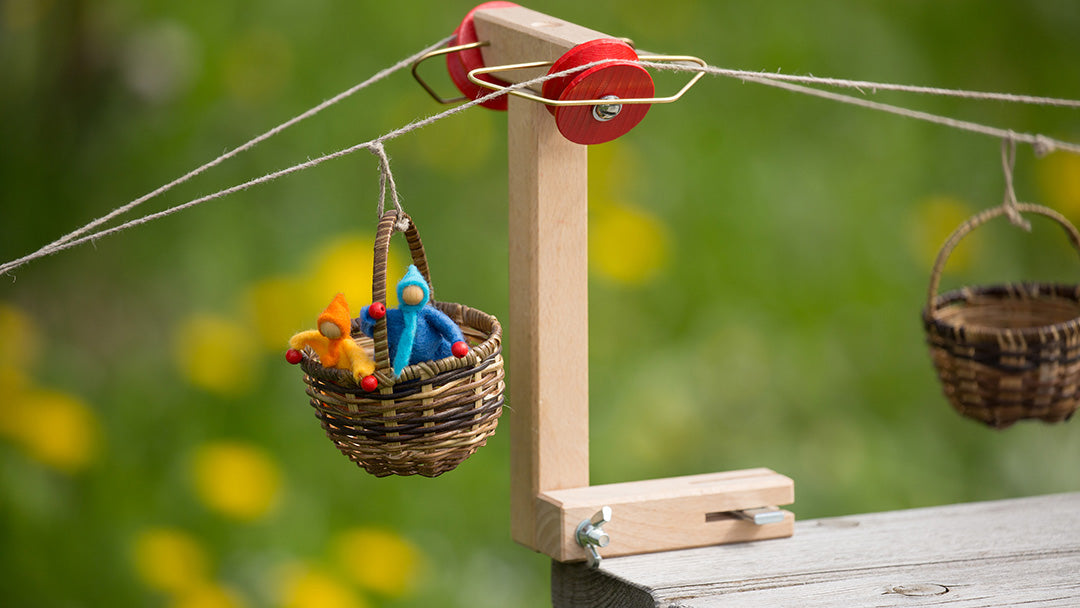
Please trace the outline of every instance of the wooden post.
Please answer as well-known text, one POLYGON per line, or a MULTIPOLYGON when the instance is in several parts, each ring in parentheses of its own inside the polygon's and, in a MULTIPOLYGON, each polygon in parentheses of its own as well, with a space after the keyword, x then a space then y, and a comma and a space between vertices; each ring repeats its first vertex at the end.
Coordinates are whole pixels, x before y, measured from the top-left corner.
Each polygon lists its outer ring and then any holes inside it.
POLYGON ((509 101, 509 256, 510 320, 508 328, 509 402, 511 409, 511 522, 513 539, 536 550, 536 502, 540 491, 588 486, 588 313, 587 290, 587 148, 563 139, 546 109, 539 104, 512 97, 509 101))
MULTIPOLYGON (((511 530, 514 540, 563 562, 585 559, 585 551, 574 541, 576 525, 606 505, 615 513, 609 527, 612 540, 606 555, 620 555, 791 535, 794 517, 785 511, 772 523, 757 525, 741 520, 738 511, 792 502, 793 482, 780 474, 762 469, 589 487, 588 422, 587 150, 561 136, 549 111, 541 104, 512 96, 508 100, 510 318, 506 334, 511 441, 511 530)), ((555 60, 578 44, 609 36, 521 7, 476 10, 473 18, 486 66, 555 60)), ((497 73, 497 78, 519 83, 545 72, 541 69, 497 73)))
MULTIPOLYGON (((536 537, 538 496, 544 491, 589 486, 588 417, 587 181, 587 147, 567 141, 558 131, 553 118, 543 105, 510 96, 508 106, 509 205, 509 313, 507 348, 511 441, 511 533, 515 541, 538 550, 536 537)), ((484 49, 486 66, 540 59, 554 60, 575 45, 604 35, 519 7, 476 12, 477 37, 494 43, 484 49)), ((510 76, 525 79, 527 73, 510 76)))

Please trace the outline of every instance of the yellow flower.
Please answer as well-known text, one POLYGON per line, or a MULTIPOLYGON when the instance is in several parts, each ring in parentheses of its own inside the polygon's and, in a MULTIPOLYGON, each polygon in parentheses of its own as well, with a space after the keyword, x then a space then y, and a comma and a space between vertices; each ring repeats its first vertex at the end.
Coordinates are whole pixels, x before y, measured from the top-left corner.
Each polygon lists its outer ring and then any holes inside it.
POLYGON ((359 311, 361 307, 371 301, 371 284, 373 251, 372 239, 353 235, 346 235, 330 241, 317 252, 313 270, 307 285, 308 297, 305 308, 313 312, 308 322, 313 324, 315 318, 338 292, 343 293, 354 315, 359 311))
POLYGON ((66 473, 75 473, 84 470, 93 463, 100 449, 101 433, 99 422, 90 407, 76 396, 49 390, 36 389, 28 392, 16 401, 11 410, 15 418, 5 423, 5 430, 13 434, 18 442, 31 457, 44 464, 66 473))
MULTIPOLYGON (((942 246, 950 234, 972 215, 973 211, 968 204, 956 198, 945 196, 932 196, 919 201, 914 207, 908 233, 908 245, 913 256, 929 269, 933 264, 942 246)), ((978 247, 978 242, 968 238, 952 252, 946 269, 953 270, 962 270, 970 266, 978 247)))
POLYGON ((184 591, 176 596, 170 608, 243 608, 246 604, 238 594, 232 590, 215 583, 207 582, 184 591))
POLYGON ((1075 220, 1080 217, 1080 155, 1058 152, 1040 160, 1037 165, 1037 177, 1039 186, 1048 204, 1058 209, 1066 215, 1075 220))
POLYGON ((289 337, 296 332, 313 326, 320 310, 309 306, 310 298, 304 282, 296 278, 281 276, 258 281, 247 289, 244 297, 245 307, 253 316, 252 322, 263 346, 274 351, 284 349, 289 337))
POLYGON ((0 336, 4 336, 0 343, 0 367, 9 367, 20 370, 27 370, 33 363, 39 350, 40 340, 36 328, 29 317, 21 310, 13 306, 0 302, 0 336))
POLYGON ((368 604, 346 585, 327 574, 306 566, 294 566, 287 569, 283 578, 283 608, 364 608, 368 604))
MULTIPOLYGON (((313 324, 315 319, 337 293, 343 293, 353 316, 357 316, 362 307, 372 302, 373 238, 354 235, 346 235, 331 241, 317 252, 313 270, 307 289, 309 296, 306 307, 311 311, 309 323, 313 324)), ((387 288, 388 306, 396 306, 396 281, 404 274, 407 264, 402 266, 391 249, 387 265, 387 288)), ((399 233, 394 239, 404 239, 399 233)))
POLYGON ((251 444, 227 441, 220 441, 203 445, 197 449, 191 462, 191 466, 196 495, 208 507, 226 516, 245 521, 255 520, 267 514, 277 501, 281 484, 281 476, 277 466, 265 451, 251 444))
POLYGON ((644 284, 657 275, 667 264, 669 249, 667 232, 659 220, 647 211, 624 204, 599 199, 590 207, 589 248, 590 269, 605 277, 619 283, 634 285, 644 284))
POLYGON ((386 595, 395 597, 407 594, 418 579, 423 557, 419 549, 399 535, 389 531, 371 528, 353 528, 344 531, 338 535, 334 543, 334 553, 337 561, 352 580, 363 587, 386 595))
POLYGON ((209 571, 209 559, 203 546, 187 532, 172 528, 152 528, 140 532, 133 542, 132 551, 136 573, 143 583, 156 590, 179 594, 200 589, 205 584, 209 571))
POLYGON ((175 342, 174 354, 184 376, 194 385, 213 393, 228 396, 237 396, 249 390, 257 380, 259 369, 257 335, 245 327, 233 321, 213 315, 196 315, 183 322, 178 330, 175 342))

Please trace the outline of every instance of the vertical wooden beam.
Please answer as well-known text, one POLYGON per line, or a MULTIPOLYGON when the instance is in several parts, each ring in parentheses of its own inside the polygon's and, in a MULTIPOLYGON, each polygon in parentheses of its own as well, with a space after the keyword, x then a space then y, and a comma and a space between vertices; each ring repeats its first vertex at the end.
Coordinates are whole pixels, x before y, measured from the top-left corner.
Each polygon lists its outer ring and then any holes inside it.
POLYGON ((587 290, 587 147, 567 141, 557 130, 553 118, 543 105, 510 96, 508 112, 509 162, 509 315, 507 352, 511 440, 511 529, 514 540, 536 550, 537 503, 540 492, 588 486, 588 313, 587 290))
MULTIPOLYGON (((561 561, 581 560, 585 553, 571 534, 578 523, 603 506, 613 507, 611 555, 663 550, 791 535, 792 516, 783 511, 783 521, 759 526, 743 522, 734 512, 793 500, 792 480, 762 469, 594 487, 589 487, 587 244, 587 147, 570 142, 559 133, 552 116, 543 105, 512 96, 508 100, 509 146, 509 256, 510 318, 506 336, 511 442, 511 536, 518 542, 561 561)), ((577 44, 608 36, 519 6, 475 11, 474 22, 486 67, 530 61, 553 61, 577 44)), ((517 83, 543 72, 544 70, 499 72, 500 79, 517 83)))

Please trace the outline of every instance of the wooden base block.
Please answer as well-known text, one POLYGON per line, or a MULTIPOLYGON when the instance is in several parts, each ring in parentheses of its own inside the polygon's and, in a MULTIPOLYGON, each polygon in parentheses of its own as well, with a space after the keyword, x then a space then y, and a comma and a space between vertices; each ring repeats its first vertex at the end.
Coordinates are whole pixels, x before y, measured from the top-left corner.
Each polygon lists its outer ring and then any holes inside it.
POLYGON ((590 518, 605 506, 612 508, 612 520, 603 527, 610 537, 610 545, 599 550, 602 557, 609 557, 791 536, 794 528, 794 516, 785 510, 781 522, 760 525, 732 516, 731 512, 768 506, 791 504, 794 500, 794 485, 792 479, 765 468, 726 472, 542 492, 537 501, 537 550, 561 562, 584 560, 587 552, 575 541, 575 532, 579 523, 590 518))

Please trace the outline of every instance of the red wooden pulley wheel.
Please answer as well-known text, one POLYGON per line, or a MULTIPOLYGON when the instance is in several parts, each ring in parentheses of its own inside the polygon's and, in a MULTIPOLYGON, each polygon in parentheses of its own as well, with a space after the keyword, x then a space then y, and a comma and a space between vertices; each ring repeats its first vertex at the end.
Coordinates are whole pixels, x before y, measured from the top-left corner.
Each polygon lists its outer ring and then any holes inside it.
POLYGON ((619 104, 617 99, 650 98, 654 96, 655 88, 651 77, 645 69, 636 63, 638 54, 625 41, 614 39, 596 39, 576 46, 561 57, 554 63, 548 73, 552 74, 602 60, 613 60, 584 70, 546 81, 543 86, 543 96, 548 99, 569 100, 592 100, 607 99, 611 103, 600 105, 563 106, 548 105, 561 134, 569 140, 581 144, 596 144, 611 141, 625 134, 642 120, 650 108, 650 104, 619 104))
MULTIPOLYGON (((477 85, 468 79, 467 74, 472 70, 486 67, 479 47, 448 54, 446 58, 448 71, 452 80, 462 94, 471 99, 476 100, 494 91, 477 85)), ((474 20, 476 10, 517 7, 515 3, 497 0, 480 4, 469 11, 454 33, 454 37, 449 41, 448 46, 454 46, 474 43, 478 41, 474 20)), ((507 95, 501 95, 480 104, 486 108, 503 111, 507 110, 507 95)), ((510 84, 489 75, 480 75, 479 79, 504 87, 510 84)))

